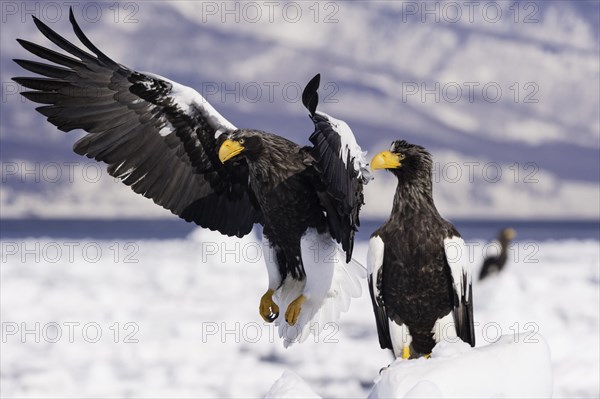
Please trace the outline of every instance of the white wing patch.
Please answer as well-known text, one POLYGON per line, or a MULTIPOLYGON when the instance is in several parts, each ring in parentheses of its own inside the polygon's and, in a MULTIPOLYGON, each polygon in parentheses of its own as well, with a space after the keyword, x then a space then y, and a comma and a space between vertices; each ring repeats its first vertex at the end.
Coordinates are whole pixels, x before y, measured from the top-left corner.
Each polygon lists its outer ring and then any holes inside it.
POLYGON ((436 321, 432 330, 434 341, 438 343, 443 340, 447 340, 455 343, 455 339, 457 336, 455 323, 454 322, 453 313, 452 311, 436 321))
POLYGON ((174 132, 175 132, 175 127, 170 123, 172 122, 168 121, 164 116, 161 118, 164 125, 160 128, 159 133, 161 136, 165 137, 174 132))
POLYGON ((375 301, 379 297, 380 293, 377 287, 377 279, 379 271, 383 264, 384 254, 384 242, 379 236, 375 236, 370 239, 369 244, 367 259, 367 267, 369 276, 371 276, 372 280, 373 291, 375 301))
POLYGON ((276 262, 276 253, 272 245, 268 239, 263 235, 263 253, 265 258, 265 262, 267 267, 268 277, 268 288, 274 291, 281 285, 281 275, 278 266, 276 262))
POLYGON ((231 131, 236 130, 236 127, 219 113, 202 95, 192 88, 178 83, 157 74, 146 72, 141 72, 143 74, 156 79, 164 80, 172 85, 172 89, 170 95, 177 106, 184 112, 189 113, 192 105, 195 105, 202 113, 202 114, 217 131, 222 133, 226 131, 231 131))
POLYGON ((412 342, 412 337, 409 330, 408 326, 404 324, 398 324, 392 320, 389 320, 389 328, 390 336, 393 348, 394 355, 397 359, 402 357, 403 349, 405 347, 409 347, 412 342))
POLYGON ((277 320, 279 324, 279 334, 284 340, 284 348, 298 342, 303 342, 311 333, 317 337, 324 329, 332 333, 332 329, 339 328, 336 322, 342 313, 348 310, 352 298, 360 297, 362 292, 360 279, 366 277, 365 269, 356 262, 346 263, 344 254, 328 234, 319 234, 313 229, 309 229, 301 241, 303 263, 306 274, 306 279, 300 282, 288 277, 276 294, 274 299, 280 308, 280 314, 277 320), (288 305, 302 293, 306 298, 297 322, 294 326, 289 326, 285 321, 285 311, 288 305))
POLYGON ((449 265, 450 266, 454 289, 460 301, 462 296, 469 298, 469 288, 471 284, 471 276, 470 269, 468 265, 468 255, 464 241, 461 237, 454 236, 449 238, 444 239, 444 245, 446 258, 449 265), (463 286, 463 276, 466 276, 466 286, 463 286))
POLYGON ((335 118, 325 113, 318 111, 315 113, 327 118, 334 131, 340 136, 341 143, 339 155, 345 166, 346 165, 348 157, 353 161, 353 167, 358 173, 358 177, 361 178, 370 179, 371 174, 367 157, 367 151, 362 151, 361 147, 357 144, 356 139, 351 129, 346 122, 335 118))

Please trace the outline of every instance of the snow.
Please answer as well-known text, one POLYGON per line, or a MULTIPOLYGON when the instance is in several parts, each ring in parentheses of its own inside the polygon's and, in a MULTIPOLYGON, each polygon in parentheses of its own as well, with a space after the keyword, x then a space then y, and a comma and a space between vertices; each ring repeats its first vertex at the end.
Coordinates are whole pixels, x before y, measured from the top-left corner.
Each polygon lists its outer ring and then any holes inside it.
MULTIPOLYGON (((227 238, 213 232, 198 230, 187 239, 171 240, 107 241, 48 238, 1 240, 0 294, 2 337, 0 383, 3 397, 263 397, 271 390, 273 396, 283 396, 283 389, 301 388, 303 397, 309 393, 297 378, 302 378, 312 391, 324 397, 367 397, 381 369, 393 361, 390 353, 379 348, 368 290, 363 286, 363 297, 353 300, 348 312, 321 336, 284 349, 275 326, 262 322, 257 308, 268 281, 259 241, 255 237, 227 238), (273 385, 286 369, 296 374, 285 373, 278 387, 273 385), (56 340, 57 324, 63 334, 56 340)), ((600 253, 598 241, 554 241, 546 242, 516 242, 504 272, 482 282, 473 281, 477 348, 458 357, 437 350, 456 351, 456 347, 437 348, 428 365, 471 361, 502 346, 515 357, 506 373, 522 370, 521 362, 532 365, 544 355, 542 344, 505 345, 503 340, 493 345, 501 335, 530 340, 546 340, 551 352, 554 397, 599 397, 599 311, 600 253), (523 357, 511 349, 524 351, 523 357)), ((406 394, 413 397, 434 396, 450 388, 432 380, 414 385, 406 394)), ((473 251, 472 264, 481 265, 483 242, 466 242, 473 251)), ((368 241, 356 243, 355 258, 365 265, 368 241)), ((402 370, 409 366, 394 364, 391 369, 402 370)), ((527 384, 517 383, 514 388, 528 389, 527 384)), ((411 369, 427 361, 415 360, 411 369)), ((484 378, 482 369, 474 377, 484 378)))
POLYGON ((434 348, 431 358, 411 361, 397 360, 382 372, 368 398, 460 397, 465 398, 532 397, 547 398, 552 396, 552 373, 549 348, 544 339, 539 335, 535 342, 529 342, 526 334, 503 336, 495 343, 474 349, 462 341, 451 343, 443 341, 434 348))
MULTIPOLYGON (((383 398, 431 398, 435 397, 480 398, 548 398, 552 396, 552 372, 549 346, 540 335, 535 342, 529 342, 527 334, 504 335, 495 343, 474 349, 464 342, 441 342, 434 349, 430 359, 404 360, 398 359, 381 371, 368 397, 372 399, 383 398)), ((266 398, 287 398, 318 397, 301 377, 287 369, 269 391, 266 398)))
POLYGON ((285 370, 282 375, 273 385, 265 397, 266 399, 289 398, 320 398, 306 383, 301 377, 289 370, 285 370))

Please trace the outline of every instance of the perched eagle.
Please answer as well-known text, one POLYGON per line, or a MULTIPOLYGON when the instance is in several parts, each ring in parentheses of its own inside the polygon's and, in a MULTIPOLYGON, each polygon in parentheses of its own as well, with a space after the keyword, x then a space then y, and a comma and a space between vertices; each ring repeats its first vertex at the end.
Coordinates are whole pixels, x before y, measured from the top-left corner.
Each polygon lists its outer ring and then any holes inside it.
POLYGON ((497 256, 493 255, 487 256, 484 261, 479 276, 479 281, 491 275, 497 274, 504 268, 508 255, 508 247, 510 243, 516 236, 515 230, 511 228, 505 228, 500 231, 497 240, 500 247, 500 252, 497 256))
POLYGON ((464 243, 454 226, 439 215, 432 197, 432 157, 423 147, 410 144, 405 141, 394 141, 389 151, 378 153, 371 161, 372 169, 386 169, 395 175, 398 181, 390 218, 372 234, 369 244, 368 263, 368 282, 376 320, 380 346, 392 350, 395 356, 406 359, 429 355, 436 343, 444 339, 458 337, 471 345, 475 346, 471 281, 464 243))
POLYGON ((348 125, 316 110, 320 77, 316 76, 307 84, 302 99, 316 128, 309 139, 313 146, 302 147, 282 137, 257 130, 237 128, 216 111, 197 91, 155 74, 135 71, 112 60, 91 43, 77 24, 71 9, 70 20, 75 34, 90 52, 81 49, 59 35, 34 16, 34 22, 45 37, 69 54, 63 54, 24 40, 17 40, 26 50, 57 65, 25 60, 14 60, 19 66, 44 77, 18 77, 12 79, 31 90, 20 93, 31 101, 46 104, 36 109, 62 131, 81 129, 89 133, 74 144, 74 152, 108 164, 109 174, 120 179, 134 190, 187 221, 229 236, 241 237, 251 232, 255 224, 263 225, 269 285, 259 304, 260 315, 269 323, 278 319, 280 306, 284 309, 285 321, 279 322, 279 331, 286 345, 305 338, 309 332, 317 333, 349 307, 350 298, 360 296, 361 267, 351 262, 354 235, 359 223, 359 211, 363 203, 363 185, 370 180, 368 164, 348 125), (346 256, 341 255, 336 243, 340 243, 346 256))

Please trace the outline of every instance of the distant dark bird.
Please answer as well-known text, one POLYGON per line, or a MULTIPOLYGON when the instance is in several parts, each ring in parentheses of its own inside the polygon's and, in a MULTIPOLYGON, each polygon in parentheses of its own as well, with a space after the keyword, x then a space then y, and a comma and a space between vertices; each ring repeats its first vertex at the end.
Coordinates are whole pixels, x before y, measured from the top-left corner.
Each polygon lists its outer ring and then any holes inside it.
POLYGON ((432 158, 425 148, 402 141, 393 142, 390 150, 379 153, 371 161, 372 169, 386 169, 396 176, 398 182, 390 218, 372 234, 369 245, 368 264, 368 279, 381 349, 390 348, 396 357, 413 358, 429 355, 436 343, 449 337, 458 337, 471 345, 475 346, 471 277, 467 263, 464 242, 452 224, 442 218, 436 209, 432 195, 432 158))
POLYGON ((479 276, 479 281, 491 275, 497 274, 503 269, 506 263, 508 255, 508 247, 510 243, 516 236, 515 230, 511 228, 503 228, 500 232, 497 238, 498 243, 500 247, 500 251, 497 256, 493 255, 487 256, 484 260, 479 276))
POLYGON ((255 223, 263 226, 269 285, 260 302, 260 314, 268 323, 277 320, 280 306, 285 309, 285 322, 280 323, 280 334, 287 345, 318 329, 308 323, 326 316, 335 318, 348 309, 350 298, 360 296, 359 269, 350 263, 363 197, 363 185, 370 180, 368 164, 347 123, 316 111, 320 78, 317 74, 307 85, 302 98, 316 129, 309 139, 313 146, 302 147, 282 137, 252 129, 238 129, 221 115, 195 90, 154 74, 138 72, 115 62, 93 45, 78 26, 71 9, 70 20, 77 37, 91 53, 78 48, 34 17, 34 23, 49 40, 70 55, 62 54, 25 40, 16 39, 26 50, 57 65, 24 60, 14 60, 19 66, 44 77, 17 77, 12 79, 31 90, 20 93, 31 101, 47 104, 36 109, 63 132, 81 128, 89 133, 74 144, 74 152, 108 164, 109 174, 120 179, 134 190, 187 221, 229 236, 241 237, 251 232, 255 223), (335 242, 340 243, 346 256, 339 256, 335 242))

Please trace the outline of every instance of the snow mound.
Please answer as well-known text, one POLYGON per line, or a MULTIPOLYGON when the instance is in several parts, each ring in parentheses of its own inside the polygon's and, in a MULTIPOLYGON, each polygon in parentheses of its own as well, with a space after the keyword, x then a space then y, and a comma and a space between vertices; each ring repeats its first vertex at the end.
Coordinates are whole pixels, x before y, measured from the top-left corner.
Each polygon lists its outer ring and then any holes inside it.
POLYGON ((509 398, 513 397, 526 398, 540 397, 547 398, 552 396, 552 376, 549 347, 539 333, 535 338, 527 338, 528 334, 502 336, 498 341, 487 346, 472 348, 462 341, 455 343, 442 342, 435 347, 430 359, 420 359, 408 361, 397 360, 386 369, 382 371, 370 393, 368 398, 415 398, 444 397, 509 398))
POLYGON ((282 375, 273 385, 265 397, 266 399, 275 398, 322 398, 314 392, 301 377, 289 370, 285 370, 282 375))

